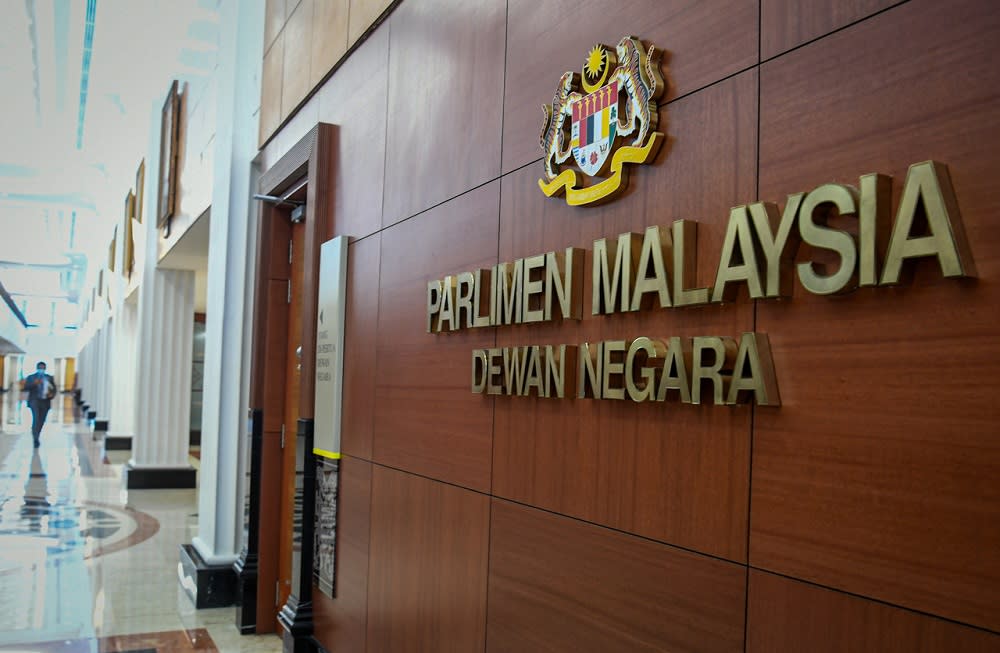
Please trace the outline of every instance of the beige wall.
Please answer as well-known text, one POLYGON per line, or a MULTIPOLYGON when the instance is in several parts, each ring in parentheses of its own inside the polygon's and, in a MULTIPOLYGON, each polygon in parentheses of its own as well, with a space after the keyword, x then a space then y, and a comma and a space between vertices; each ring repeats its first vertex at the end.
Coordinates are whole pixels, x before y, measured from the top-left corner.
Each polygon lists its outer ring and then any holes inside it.
POLYGON ((260 143, 265 142, 368 29, 385 11, 394 0, 267 0, 265 25, 260 124, 260 143))

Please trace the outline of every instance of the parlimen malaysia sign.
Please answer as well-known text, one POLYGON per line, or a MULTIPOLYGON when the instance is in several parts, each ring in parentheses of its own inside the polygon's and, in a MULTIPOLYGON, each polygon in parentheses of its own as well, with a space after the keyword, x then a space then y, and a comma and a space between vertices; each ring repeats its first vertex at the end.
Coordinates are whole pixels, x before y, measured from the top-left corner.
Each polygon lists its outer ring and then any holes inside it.
MULTIPOLYGON (((732 208, 712 288, 688 288, 696 269, 697 222, 685 220, 594 242, 591 260, 592 314, 705 306, 733 300, 742 285, 753 299, 789 298, 794 277, 809 292, 823 296, 900 283, 907 260, 935 257, 945 278, 975 276, 950 177, 945 165, 930 160, 909 167, 894 221, 891 217, 892 177, 879 174, 863 175, 857 187, 833 182, 788 196, 783 209, 765 201, 732 208), (821 252, 822 261, 794 262, 801 242, 821 252), (837 216, 856 218, 856 228, 846 231, 837 216)), ((737 336, 665 337, 649 336, 592 343, 477 349, 472 352, 471 389, 477 394, 564 397, 727 404, 749 401, 776 407, 780 401, 767 334, 750 332, 737 336)), ((580 73, 566 72, 560 78, 552 104, 543 106, 544 120, 540 141, 544 176, 537 184, 548 197, 564 195, 569 205, 593 205, 612 199, 627 187, 629 165, 651 162, 666 137, 657 128, 660 98, 665 89, 659 52, 628 35, 613 49, 600 43, 591 49, 580 73)), ((569 247, 431 281, 427 285, 427 331, 431 333, 582 318, 584 250, 569 247)))
MULTIPOLYGON (((916 259, 934 258, 946 278, 973 277, 975 273, 947 166, 931 161, 910 165, 893 221, 891 214, 892 178, 873 173, 860 177, 858 188, 834 182, 788 196, 783 209, 769 202, 732 207, 712 288, 688 288, 695 269, 697 222, 677 219, 670 227, 650 226, 644 234, 626 233, 594 241, 591 259, 591 302, 593 315, 650 310, 701 307, 733 300, 743 285, 752 299, 788 298, 795 279, 808 292, 819 295, 846 293, 861 287, 893 287, 905 279, 905 264, 916 259), (794 261, 801 243, 826 252, 823 263, 794 261), (857 219, 856 234, 827 224, 838 215, 857 219)), ((575 345, 562 344, 480 349, 472 351, 471 390, 476 393, 563 398, 567 397, 728 404, 752 400, 759 405, 778 406, 780 401, 767 334, 750 332, 738 336, 666 337, 650 336, 575 345)), ((582 318, 584 250, 569 247, 434 280, 427 283, 426 328, 431 333, 582 318)))

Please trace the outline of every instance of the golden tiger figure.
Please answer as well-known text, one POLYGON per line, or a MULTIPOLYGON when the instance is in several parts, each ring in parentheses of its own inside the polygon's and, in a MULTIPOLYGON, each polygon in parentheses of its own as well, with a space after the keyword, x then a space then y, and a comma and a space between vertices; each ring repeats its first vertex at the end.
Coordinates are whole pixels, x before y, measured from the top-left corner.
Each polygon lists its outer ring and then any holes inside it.
POLYGON ((618 123, 619 134, 623 136, 630 135, 635 131, 637 121, 639 132, 631 144, 638 147, 643 145, 648 133, 655 130, 658 122, 658 105, 656 101, 663 93, 665 84, 661 75, 659 61, 660 53, 652 46, 644 54, 640 41, 635 37, 629 36, 622 39, 616 47, 619 65, 616 71, 619 82, 627 92, 628 100, 625 117, 619 116, 618 123))
POLYGON ((570 115, 570 108, 572 103, 581 97, 581 94, 572 90, 579 85, 579 74, 571 72, 565 72, 561 78, 551 105, 541 105, 545 116, 542 131, 540 135, 540 144, 545 155, 544 163, 545 175, 550 181, 558 175, 552 163, 560 164, 566 161, 572 152, 564 125, 566 117, 570 115))

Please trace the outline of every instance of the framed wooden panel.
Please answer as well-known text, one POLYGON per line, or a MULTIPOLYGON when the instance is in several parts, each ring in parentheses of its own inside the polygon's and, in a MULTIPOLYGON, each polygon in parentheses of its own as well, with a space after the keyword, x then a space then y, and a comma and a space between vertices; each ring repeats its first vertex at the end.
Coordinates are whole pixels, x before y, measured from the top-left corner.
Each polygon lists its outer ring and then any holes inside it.
POLYGON ((166 97, 161 114, 159 185, 157 207, 157 226, 161 228, 168 224, 169 220, 174 214, 176 205, 177 171, 177 155, 181 106, 178 81, 174 80, 171 85, 166 97))
POLYGON ((492 398, 470 393, 470 351, 494 344, 494 330, 490 328, 443 333, 426 333, 426 285, 429 280, 495 264, 499 183, 493 182, 382 232, 381 241, 377 350, 378 369, 375 396, 376 409, 374 427, 373 461, 481 491, 490 489, 493 407, 492 398))
POLYGON ((487 496, 375 464, 372 481, 370 562, 369 566, 367 644, 371 651, 458 653, 483 650, 486 630, 486 599, 490 504, 487 496))
POLYGON ((744 632, 745 570, 742 566, 699 555, 538 510, 494 499, 492 508, 487 653, 546 650, 602 653, 606 651, 742 651, 744 632))
POLYGON ((836 30, 894 5, 901 4, 899 0, 761 0, 761 58, 767 59, 836 30))
POLYGON ((995 42, 983 34, 1000 34, 1000 17, 990 3, 967 1, 946 4, 914 0, 766 64, 761 72, 761 196, 771 199, 833 180, 856 184, 859 174, 880 172, 893 175, 896 206, 907 165, 932 158, 947 163, 980 279, 965 281, 944 279, 934 259, 919 261, 910 284, 858 291, 844 297, 812 297, 796 285, 791 301, 759 304, 756 328, 768 333, 785 403, 777 413, 758 411, 755 419, 750 561, 755 566, 1000 632, 1000 473, 994 362, 1000 355, 1000 335, 992 318, 1000 301, 1000 232, 1000 190, 995 182, 1000 135, 1000 97, 990 90, 1000 85, 995 42))
POLYGON ((458 6, 449 0, 430 0, 422 2, 402 2, 389 18, 389 75, 386 162, 383 227, 408 217, 499 176, 502 120, 506 2, 502 0, 483 0, 458 6), (421 52, 418 59, 407 53, 421 52))
MULTIPOLYGON (((494 433, 493 494, 735 561, 746 561, 751 409, 747 406, 728 407, 683 405, 676 401, 643 404, 577 399, 560 401, 497 397, 494 433)), ((535 184, 539 171, 532 165, 502 178, 500 260, 506 261, 572 245, 589 250, 585 260, 583 320, 535 324, 497 330, 498 345, 580 343, 619 338, 738 334, 753 330, 753 303, 745 295, 731 303, 684 309, 651 309, 598 317, 591 316, 591 253, 594 240, 657 225, 668 227, 674 219, 698 220, 697 273, 689 287, 711 285, 731 207, 753 200, 756 188, 756 72, 750 71, 669 105, 665 119, 677 135, 669 152, 655 163, 635 170, 629 191, 614 203, 582 210, 545 197, 535 184)))
POLYGON ((1000 650, 1000 636, 923 614, 917 613, 757 570, 751 568, 749 582, 748 635, 746 649, 747 653, 760 653, 776 651, 809 651, 813 653, 835 653, 844 651, 882 653, 941 652, 986 653, 1000 650))

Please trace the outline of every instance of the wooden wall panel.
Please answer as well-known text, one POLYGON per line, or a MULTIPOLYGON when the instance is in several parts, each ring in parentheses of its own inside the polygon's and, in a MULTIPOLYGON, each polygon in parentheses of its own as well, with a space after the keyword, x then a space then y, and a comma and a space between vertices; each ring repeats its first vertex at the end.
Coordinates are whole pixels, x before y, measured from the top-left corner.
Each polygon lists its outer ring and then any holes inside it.
POLYGON ((538 141, 542 123, 541 104, 551 103, 560 75, 565 71, 580 71, 590 48, 598 42, 614 47, 625 35, 634 35, 669 53, 664 59, 668 89, 665 101, 688 93, 758 63, 758 5, 754 0, 673 0, 646 0, 610 5, 599 0, 564 0, 541 2, 534 0, 511 0, 509 4, 507 58, 504 105, 503 170, 508 172, 542 156, 538 141))
POLYGON ((758 330, 769 333, 783 399, 780 412, 758 411, 754 433, 751 562, 759 567, 1000 631, 1000 483, 1000 447, 993 361, 1000 359, 1000 338, 993 317, 1000 302, 1000 187, 996 185, 1000 70, 994 65, 1000 18, 992 3, 912 1, 765 65, 762 71, 761 196, 774 201, 833 179, 856 184, 858 175, 877 171, 894 175, 897 202, 907 164, 932 158, 948 163, 979 275, 976 282, 945 280, 933 260, 920 263, 913 283, 894 289, 874 289, 840 298, 813 297, 796 285, 793 301, 759 305, 758 330))
POLYGON ((482 491, 490 489, 493 401, 470 392, 470 362, 472 349, 492 346, 496 338, 492 328, 433 334, 426 333, 426 283, 431 280, 495 264, 499 182, 491 183, 382 232, 378 335, 374 461, 482 491))
POLYGON ((378 316, 380 234, 376 235, 351 244, 348 253, 348 287, 347 291, 344 351, 344 381, 341 449, 344 453, 371 460, 375 409, 376 343, 378 316))
POLYGON ((752 569, 750 573, 747 652, 754 653, 805 651, 816 653, 949 653, 959 651, 966 653, 986 653, 1000 650, 1000 636, 932 617, 752 569))
POLYGON ((371 546, 367 637, 369 653, 420 651, 464 653, 483 650, 486 626, 486 597, 489 538, 489 497, 481 494, 376 465, 373 472, 371 518, 371 546))
POLYGON ((542 651, 606 652, 611 651, 741 651, 743 646, 746 572, 742 566, 706 557, 523 506, 495 500, 492 505, 487 653, 542 651))
POLYGON ((340 460, 340 482, 338 498, 336 560, 336 597, 331 599, 314 586, 313 593, 315 616, 315 637, 328 651, 366 651, 368 571, 372 466, 369 462, 346 456, 340 460))
POLYGON ((265 52, 271 46, 277 37, 284 25, 286 17, 286 0, 265 0, 264 48, 265 52))
POLYGON ((315 87, 348 50, 348 24, 349 0, 314 0, 311 42, 310 75, 309 88, 315 87))
POLYGON ((283 32, 284 50, 281 96, 281 120, 287 118, 310 90, 310 62, 312 47, 313 0, 302 0, 288 18, 283 32))
POLYGON ((260 115, 259 126, 259 142, 263 143, 274 131, 280 123, 282 118, 281 109, 282 83, 282 76, 284 56, 284 37, 282 32, 277 37, 265 55, 262 66, 260 115))
POLYGON ((319 120, 335 126, 335 156, 332 180, 334 204, 331 237, 339 235, 361 238, 381 229, 385 154, 388 48, 388 25, 377 30, 337 71, 318 93, 319 120))
MULTIPOLYGON (((691 405, 582 400, 560 401, 499 396, 496 403, 494 463, 494 494, 737 561, 746 560, 750 409, 691 405)), ((504 261, 574 245, 587 249, 583 321, 507 327, 498 331, 498 345, 578 343, 615 338, 740 334, 753 329, 753 304, 745 297, 733 303, 686 309, 659 309, 597 317, 591 316, 590 253, 594 240, 632 230, 640 233, 649 225, 668 226, 679 218, 699 221, 697 278, 691 286, 711 286, 731 206, 751 201, 755 194, 756 72, 750 71, 670 105, 669 121, 676 136, 668 157, 634 172, 628 195, 603 207, 584 209, 567 207, 563 201, 547 198, 537 189, 538 166, 533 165, 502 178, 500 259, 504 261)))
POLYGON ((349 37, 351 43, 356 42, 380 15, 392 4, 393 0, 350 0, 349 37))
POLYGON ((499 176, 500 168, 501 117, 503 101, 505 18, 505 0, 484 0, 472 3, 461 0, 407 0, 395 10, 390 20, 389 107, 385 194, 383 224, 387 226, 499 176))
POLYGON ((761 59, 768 59, 797 46, 827 34, 893 5, 898 4, 899 0, 761 0, 761 59))

